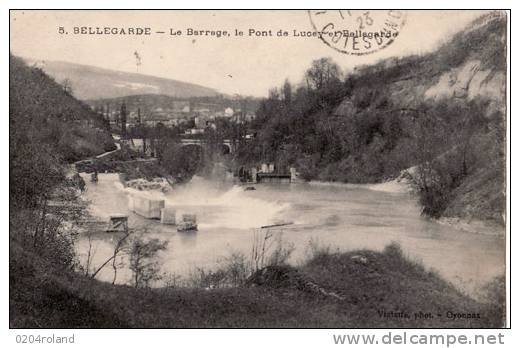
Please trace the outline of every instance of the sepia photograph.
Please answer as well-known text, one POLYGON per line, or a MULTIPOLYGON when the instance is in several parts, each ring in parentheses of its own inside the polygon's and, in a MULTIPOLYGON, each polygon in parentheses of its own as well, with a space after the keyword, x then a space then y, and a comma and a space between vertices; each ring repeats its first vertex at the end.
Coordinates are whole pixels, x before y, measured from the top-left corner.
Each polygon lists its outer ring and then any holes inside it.
MULTIPOLYGON (((509 328, 509 174, 509 10, 25 10, 9 10, 9 325, 10 329, 153 328, 403 328, 509 328)), ((52 343, 74 343, 74 336, 52 336, 52 343)), ((352 344, 338 335, 334 344, 352 344)))

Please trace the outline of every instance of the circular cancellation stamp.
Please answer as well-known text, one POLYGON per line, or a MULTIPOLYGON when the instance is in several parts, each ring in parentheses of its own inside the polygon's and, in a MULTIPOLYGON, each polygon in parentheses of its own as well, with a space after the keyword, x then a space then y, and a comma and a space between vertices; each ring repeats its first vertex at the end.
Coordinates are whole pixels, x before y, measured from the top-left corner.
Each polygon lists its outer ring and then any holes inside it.
POLYGON ((367 55, 378 51, 392 44, 398 36, 402 28, 405 24, 406 16, 406 11, 400 10, 310 10, 309 15, 311 23, 318 37, 328 46, 342 53, 352 55, 367 55))

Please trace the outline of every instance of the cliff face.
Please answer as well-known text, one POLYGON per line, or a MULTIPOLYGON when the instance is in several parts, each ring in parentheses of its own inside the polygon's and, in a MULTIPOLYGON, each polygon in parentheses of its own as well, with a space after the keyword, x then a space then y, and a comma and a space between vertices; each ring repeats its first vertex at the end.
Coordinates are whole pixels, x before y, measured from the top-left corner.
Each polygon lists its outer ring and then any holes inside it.
POLYGON ((428 55, 386 59, 375 65, 362 67, 354 70, 353 78, 360 81, 359 85, 363 85, 362 80, 370 81, 370 86, 374 87, 373 82, 377 82, 376 89, 381 92, 387 92, 392 102, 398 106, 413 106, 422 101, 438 102, 444 99, 463 101, 468 101, 480 98, 492 101, 491 107, 504 112, 505 108, 506 76, 506 33, 507 19, 504 14, 496 12, 478 19, 463 31, 457 34, 450 40, 428 55))
MULTIPOLYGON (((480 97, 489 99, 498 102, 504 101, 505 91, 505 72, 492 69, 485 69, 479 60, 471 60, 466 62, 461 66, 444 73, 440 76, 438 82, 424 92, 424 98, 438 100, 444 98, 464 98, 469 100, 480 97)), ((497 106, 503 107, 502 103, 497 106)))

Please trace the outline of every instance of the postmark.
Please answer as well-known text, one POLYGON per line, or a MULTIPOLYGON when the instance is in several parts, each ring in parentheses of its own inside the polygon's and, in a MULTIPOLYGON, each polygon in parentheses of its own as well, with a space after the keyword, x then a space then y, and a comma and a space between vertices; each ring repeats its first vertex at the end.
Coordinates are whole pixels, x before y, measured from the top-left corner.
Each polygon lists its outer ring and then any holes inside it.
POLYGON ((342 53, 352 55, 365 55, 377 52, 387 47, 393 43, 399 35, 401 30, 405 24, 406 18, 406 11, 402 10, 309 10, 308 12, 311 24, 321 40, 327 45, 333 49, 342 53))

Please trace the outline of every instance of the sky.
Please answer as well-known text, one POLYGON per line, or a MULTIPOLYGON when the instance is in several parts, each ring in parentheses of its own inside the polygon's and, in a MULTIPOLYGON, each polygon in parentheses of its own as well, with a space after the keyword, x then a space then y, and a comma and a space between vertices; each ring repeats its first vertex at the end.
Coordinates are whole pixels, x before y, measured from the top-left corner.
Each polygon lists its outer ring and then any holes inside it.
POLYGON ((308 12, 303 10, 231 11, 150 11, 146 10, 118 11, 103 10, 83 11, 74 10, 36 11, 10 11, 10 50, 14 55, 39 60, 58 60, 128 72, 135 72, 193 83, 213 88, 223 93, 257 96, 266 96, 270 88, 281 85, 286 78, 293 83, 300 83, 305 71, 314 59, 330 57, 346 72, 351 71, 355 66, 375 63, 384 58, 425 53, 433 50, 486 11, 460 10, 427 10, 407 11, 406 21, 395 41, 387 47, 371 54, 360 56, 348 55, 334 50, 315 37, 277 37, 276 32, 281 29, 291 32, 312 30, 308 12), (153 34, 149 36, 93 35, 73 35, 73 27, 150 27, 153 34), (235 29, 244 31, 244 37, 173 36, 169 30, 182 30, 184 35, 188 28, 199 30, 227 30, 234 33, 235 29), (273 31, 273 37, 248 36, 249 29, 273 31), (59 27, 63 27, 67 34, 59 34, 59 27), (162 30, 166 34, 154 34, 162 30), (135 52, 139 54, 139 63, 136 57, 135 52))

